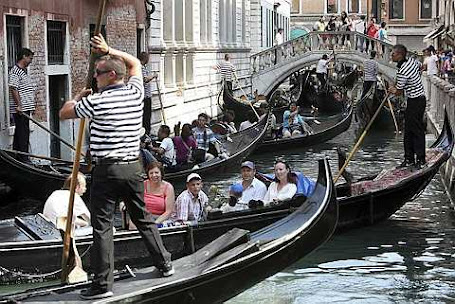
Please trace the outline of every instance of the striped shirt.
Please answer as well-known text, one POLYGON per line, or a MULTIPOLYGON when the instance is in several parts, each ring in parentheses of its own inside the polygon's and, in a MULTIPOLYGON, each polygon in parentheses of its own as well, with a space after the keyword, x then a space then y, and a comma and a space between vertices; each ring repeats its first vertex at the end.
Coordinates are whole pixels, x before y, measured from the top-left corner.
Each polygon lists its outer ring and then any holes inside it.
POLYGON ((376 60, 372 59, 366 59, 364 63, 364 81, 377 81, 378 68, 378 64, 376 60))
POLYGON ((222 63, 217 64, 217 68, 219 71, 222 79, 226 81, 232 81, 233 75, 236 71, 234 66, 231 62, 227 61, 220 62, 222 63))
POLYGON ((8 84, 10 88, 10 113, 15 115, 16 111, 17 105, 12 96, 11 87, 17 90, 19 94, 21 105, 22 111, 35 111, 35 101, 34 103, 36 89, 34 84, 28 74, 26 69, 23 69, 16 65, 14 65, 11 69, 9 73, 9 80, 8 84))
POLYGON ((189 190, 184 190, 177 198, 175 204, 175 213, 172 217, 177 220, 188 221, 198 221, 203 219, 203 215, 205 207, 208 203, 208 198, 206 194, 202 190, 198 193, 197 197, 192 194, 189 190))
POLYGON ((416 60, 412 58, 408 59, 397 64, 398 70, 396 77, 396 88, 400 90, 404 90, 405 94, 407 98, 416 98, 424 95, 424 90, 421 78, 421 69, 420 71, 421 64, 416 60))
MULTIPOLYGON (((144 82, 144 98, 148 98, 152 97, 152 82, 150 81, 146 83, 145 80, 144 82)), ((142 74, 144 80, 147 76, 148 78, 152 74, 145 65, 142 65, 142 74)))
POLYGON ((90 118, 90 152, 93 157, 102 158, 120 158, 125 160, 137 158, 139 156, 140 138, 140 129, 142 125, 143 105, 144 90, 142 77, 132 76, 126 85, 115 85, 107 87, 101 92, 83 98, 76 104, 75 108, 76 116, 81 117, 90 118))

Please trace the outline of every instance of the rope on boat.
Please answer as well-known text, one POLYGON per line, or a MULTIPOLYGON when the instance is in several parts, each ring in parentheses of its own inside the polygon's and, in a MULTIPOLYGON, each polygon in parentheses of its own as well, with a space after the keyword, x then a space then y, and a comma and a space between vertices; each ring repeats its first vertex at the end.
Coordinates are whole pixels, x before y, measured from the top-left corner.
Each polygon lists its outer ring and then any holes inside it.
MULTIPOLYGON (((46 273, 38 274, 24 273, 20 271, 16 271, 8 269, 2 266, 0 266, 0 273, 2 277, 5 274, 10 274, 14 277, 20 278, 24 278, 29 280, 38 279, 44 279, 49 277, 53 277, 60 273, 63 269, 58 269, 54 271, 46 273)), ((91 244, 80 256, 82 258, 88 253, 92 246, 91 244)))

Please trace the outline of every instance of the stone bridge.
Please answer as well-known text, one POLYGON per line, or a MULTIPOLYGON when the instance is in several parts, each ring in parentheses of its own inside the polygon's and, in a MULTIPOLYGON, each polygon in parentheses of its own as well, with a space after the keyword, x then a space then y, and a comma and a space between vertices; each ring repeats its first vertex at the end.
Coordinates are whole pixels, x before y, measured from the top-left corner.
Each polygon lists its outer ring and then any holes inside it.
POLYGON ((293 73, 303 68, 316 64, 323 54, 334 55, 336 62, 350 63, 362 66, 365 59, 369 57, 366 53, 360 51, 357 46, 363 45, 364 40, 375 45, 375 50, 379 50, 377 58, 379 65, 379 71, 385 79, 390 81, 395 77, 396 69, 396 64, 390 61, 390 55, 393 45, 388 44, 356 32, 336 32, 329 34, 326 32, 311 32, 307 34, 256 54, 250 56, 251 76, 251 83, 253 89, 264 95, 268 95, 273 92, 275 88, 293 73), (341 46, 343 38, 345 41, 345 46, 341 46))

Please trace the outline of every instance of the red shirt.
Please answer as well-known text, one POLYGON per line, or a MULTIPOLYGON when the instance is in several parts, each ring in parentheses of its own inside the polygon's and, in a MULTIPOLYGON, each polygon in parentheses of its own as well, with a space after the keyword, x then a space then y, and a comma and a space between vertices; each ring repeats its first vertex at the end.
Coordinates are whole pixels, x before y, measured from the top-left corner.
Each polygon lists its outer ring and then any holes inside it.
POLYGON ((378 28, 375 26, 377 25, 371 24, 373 25, 369 25, 367 29, 367 35, 370 37, 375 38, 376 36, 376 32, 377 34, 378 28))

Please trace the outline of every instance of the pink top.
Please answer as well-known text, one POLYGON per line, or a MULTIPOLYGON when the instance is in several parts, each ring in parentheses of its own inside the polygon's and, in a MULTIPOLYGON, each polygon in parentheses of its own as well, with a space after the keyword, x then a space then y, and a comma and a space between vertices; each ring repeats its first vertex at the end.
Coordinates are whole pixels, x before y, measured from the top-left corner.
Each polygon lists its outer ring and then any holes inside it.
POLYGON ((144 199, 145 203, 146 211, 154 215, 162 215, 166 210, 166 192, 168 184, 165 181, 165 186, 163 192, 158 194, 151 193, 146 190, 149 188, 148 185, 150 182, 149 180, 145 180, 144 183, 144 199))

